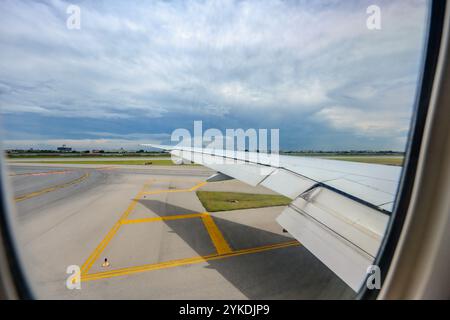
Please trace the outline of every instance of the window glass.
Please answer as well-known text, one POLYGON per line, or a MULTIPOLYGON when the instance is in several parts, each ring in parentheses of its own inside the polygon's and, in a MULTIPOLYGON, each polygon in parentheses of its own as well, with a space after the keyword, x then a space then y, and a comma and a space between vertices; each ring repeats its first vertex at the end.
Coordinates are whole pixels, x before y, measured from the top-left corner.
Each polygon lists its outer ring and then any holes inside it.
POLYGON ((366 270, 377 254, 395 199, 420 75, 427 25, 428 1, 127 1, 41 1, 5 0, 0 2, 0 107, 3 139, 14 227, 26 273, 37 298, 91 299, 98 298, 191 299, 302 299, 354 298, 360 286, 378 287, 377 281, 363 283, 366 270), (194 157, 192 153, 174 153, 143 144, 172 145, 183 141, 183 147, 206 147, 210 150, 230 149, 251 152, 255 158, 234 152, 231 164, 217 163, 221 155, 194 157))

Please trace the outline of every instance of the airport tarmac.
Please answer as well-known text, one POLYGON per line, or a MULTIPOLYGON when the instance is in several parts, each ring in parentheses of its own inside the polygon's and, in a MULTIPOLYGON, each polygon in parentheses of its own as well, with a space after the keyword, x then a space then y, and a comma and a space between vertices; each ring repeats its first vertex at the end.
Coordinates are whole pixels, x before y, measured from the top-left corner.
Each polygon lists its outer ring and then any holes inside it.
POLYGON ((347 299, 354 297, 354 292, 276 223, 275 219, 284 207, 273 207, 208 213, 196 196, 196 190, 242 192, 272 194, 268 189, 254 188, 235 180, 206 184, 205 179, 215 172, 202 167, 182 166, 139 166, 11 164, 8 178, 15 209, 13 213, 27 274, 37 298, 46 299, 347 299), (82 271, 80 291, 66 289, 67 269, 69 265, 78 265, 82 271))

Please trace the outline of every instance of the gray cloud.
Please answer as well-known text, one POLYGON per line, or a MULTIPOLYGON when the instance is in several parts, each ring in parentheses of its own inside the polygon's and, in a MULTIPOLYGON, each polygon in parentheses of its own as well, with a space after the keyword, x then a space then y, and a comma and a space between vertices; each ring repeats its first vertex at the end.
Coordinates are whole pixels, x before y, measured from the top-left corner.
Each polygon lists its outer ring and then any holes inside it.
POLYGON ((425 17, 425 1, 376 1, 382 9, 382 31, 369 31, 365 26, 367 2, 313 1, 195 1, 167 2, 109 1, 81 2, 81 30, 67 30, 65 21, 68 2, 56 0, 39 2, 7 0, 0 3, 0 107, 3 114, 26 113, 49 117, 77 117, 127 120, 136 117, 159 119, 174 115, 227 120, 231 116, 238 119, 250 114, 264 126, 267 117, 277 118, 278 125, 296 119, 328 126, 330 132, 342 130, 352 134, 390 139, 396 148, 401 147, 409 123, 420 59, 425 17), (275 112, 281 115, 268 115, 275 112))

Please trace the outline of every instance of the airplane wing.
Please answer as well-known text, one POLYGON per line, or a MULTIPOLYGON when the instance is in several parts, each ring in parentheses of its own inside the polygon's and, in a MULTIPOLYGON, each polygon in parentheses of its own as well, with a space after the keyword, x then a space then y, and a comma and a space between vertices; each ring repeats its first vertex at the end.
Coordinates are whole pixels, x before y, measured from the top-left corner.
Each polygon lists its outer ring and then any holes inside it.
POLYGON ((185 161, 197 163, 217 171, 223 175, 235 178, 253 186, 261 185, 293 200, 277 219, 278 223, 354 290, 358 291, 366 276, 367 268, 373 263, 381 243, 394 202, 401 172, 401 167, 292 156, 276 155, 254 152, 160 145, 147 144, 146 146, 167 150, 173 155, 185 161))

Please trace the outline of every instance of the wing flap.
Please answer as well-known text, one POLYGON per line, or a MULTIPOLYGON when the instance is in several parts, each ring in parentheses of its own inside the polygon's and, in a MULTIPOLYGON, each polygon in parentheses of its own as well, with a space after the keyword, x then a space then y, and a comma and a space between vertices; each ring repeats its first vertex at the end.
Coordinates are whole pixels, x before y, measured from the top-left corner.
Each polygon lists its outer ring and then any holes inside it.
POLYGON ((290 206, 296 210, 307 214, 348 241, 354 244, 371 256, 375 257, 382 239, 389 216, 355 201, 341 196, 325 188, 318 187, 306 200, 300 197, 294 200, 290 206))
POLYGON ((338 190, 346 190, 347 193, 352 196, 374 205, 378 207, 388 202, 392 201, 392 194, 378 190, 361 183, 348 180, 344 178, 339 178, 341 179, 331 180, 325 184, 338 190))
POLYGON ((288 171, 284 169, 278 169, 262 181, 261 185, 266 187, 279 193, 292 199, 294 199, 306 191, 314 186, 316 182, 312 180, 298 175, 288 171))
POLYGON ((353 244, 319 223, 310 217, 288 207, 283 212, 276 220, 282 226, 298 240, 303 245, 318 258, 336 274, 355 291, 359 289, 365 277, 367 267, 373 262, 372 257, 368 255, 353 244))

